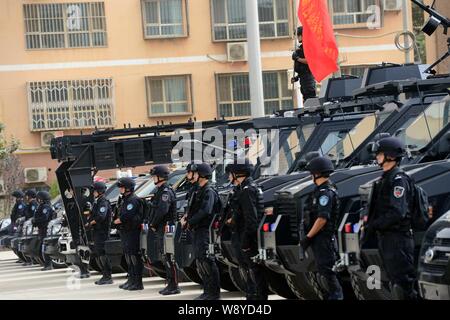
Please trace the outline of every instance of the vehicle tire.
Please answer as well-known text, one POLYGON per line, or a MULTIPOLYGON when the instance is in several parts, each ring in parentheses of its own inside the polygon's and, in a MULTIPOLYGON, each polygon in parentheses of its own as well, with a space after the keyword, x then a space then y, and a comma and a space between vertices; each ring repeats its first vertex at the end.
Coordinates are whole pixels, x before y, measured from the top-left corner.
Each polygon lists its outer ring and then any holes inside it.
POLYGON ((319 277, 320 277, 319 273, 315 272, 307 272, 306 274, 314 291, 316 296, 317 296, 318 300, 323 300, 325 294, 323 289, 321 285, 320 286, 319 277))
POLYGON ((238 291, 238 289, 235 285, 228 270, 227 266, 220 264, 222 263, 217 263, 218 269, 219 269, 220 279, 220 287, 225 290, 231 292, 238 291))
POLYGON ((355 295, 358 300, 393 300, 392 293, 388 290, 382 285, 382 289, 372 290, 368 289, 366 281, 353 272, 350 273, 351 284, 355 295))
POLYGON ((282 274, 277 273, 271 270, 265 269, 265 276, 268 282, 269 288, 269 290, 278 295, 284 298, 289 299, 297 299, 296 295, 294 293, 290 288, 284 275, 282 274))
POLYGON ((297 298, 304 300, 320 300, 319 296, 317 295, 308 278, 306 273, 299 273, 295 275, 285 275, 288 284, 290 288, 297 298))
POLYGON ((234 285, 237 290, 245 294, 246 292, 246 286, 244 278, 239 269, 240 268, 229 266, 228 271, 230 278, 234 285))
POLYGON ((66 262, 64 261, 66 260, 60 259, 53 259, 52 257, 52 264, 53 268, 58 269, 66 268, 67 266, 66 262))
POLYGON ((203 281, 202 280, 196 268, 188 267, 182 268, 185 275, 190 281, 201 285, 203 281))

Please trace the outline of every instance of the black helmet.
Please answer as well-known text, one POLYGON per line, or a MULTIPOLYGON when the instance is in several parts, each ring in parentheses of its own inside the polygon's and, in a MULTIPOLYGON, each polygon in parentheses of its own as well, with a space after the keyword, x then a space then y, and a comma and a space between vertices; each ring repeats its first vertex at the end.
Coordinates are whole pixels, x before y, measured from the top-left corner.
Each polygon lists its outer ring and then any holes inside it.
POLYGON ((300 27, 297 27, 297 33, 296 31, 297 36, 298 36, 302 35, 303 31, 303 27, 302 26, 298 26, 300 27))
POLYGON ((135 187, 135 182, 132 178, 128 177, 123 177, 119 179, 117 184, 119 188, 122 187, 123 187, 130 192, 133 192, 135 187))
POLYGON ((25 195, 22 190, 14 190, 16 191, 12 192, 12 196, 16 198, 24 198, 25 195))
POLYGON ((25 191, 25 196, 29 197, 30 198, 36 198, 36 191, 33 189, 29 189, 25 191))
POLYGON ((318 174, 323 176, 327 176, 334 172, 334 166, 332 162, 329 158, 322 156, 318 157, 316 157, 311 160, 307 165, 306 169, 312 173, 313 174, 318 174))
POLYGON ((156 176, 162 178, 162 179, 167 180, 170 173, 170 171, 168 167, 164 165, 157 165, 150 170, 150 174, 153 176, 156 176))
POLYGON ((51 200, 51 196, 50 196, 49 192, 45 191, 39 191, 37 194, 37 199, 46 202, 44 201, 49 201, 51 200))
POLYGON ((98 181, 93 184, 92 189, 97 192, 102 194, 105 193, 105 192, 107 188, 106 184, 104 182, 98 181))
POLYGON ((210 177, 211 179, 212 173, 213 171, 211 166, 207 163, 201 163, 197 164, 193 164, 191 167, 192 172, 197 172, 200 177, 209 179, 210 177))
POLYGON ((200 164, 202 162, 197 162, 193 161, 186 166, 186 171, 190 172, 194 172, 195 170, 192 169, 193 167, 196 168, 196 165, 200 164))
POLYGON ((231 173, 238 175, 250 176, 253 172, 254 170, 254 166, 246 159, 244 163, 234 163, 228 164, 226 168, 226 172, 231 173))
POLYGON ((393 137, 387 137, 389 138, 385 138, 378 140, 380 141, 375 142, 373 151, 377 154, 380 153, 384 153, 384 155, 390 157, 398 159, 403 157, 405 151, 403 143, 397 138, 393 137))

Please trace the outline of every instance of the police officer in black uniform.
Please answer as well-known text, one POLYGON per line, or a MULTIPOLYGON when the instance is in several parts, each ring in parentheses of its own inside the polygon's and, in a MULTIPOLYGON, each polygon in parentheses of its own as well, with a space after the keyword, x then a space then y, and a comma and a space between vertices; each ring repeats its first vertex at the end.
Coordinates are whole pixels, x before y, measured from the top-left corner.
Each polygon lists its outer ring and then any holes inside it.
POLYGON ((102 268, 102 278, 96 281, 95 284, 100 285, 112 284, 113 282, 111 275, 112 271, 111 263, 105 252, 105 242, 108 238, 110 229, 112 213, 111 205, 104 195, 106 191, 107 187, 105 183, 100 181, 94 183, 92 187, 95 199, 91 212, 85 227, 93 229, 94 251, 98 265, 102 268))
POLYGON ((293 53, 292 58, 295 62, 294 71, 298 74, 290 80, 294 83, 300 80, 301 92, 303 96, 303 100, 305 101, 308 99, 316 97, 316 83, 311 71, 309 68, 308 63, 305 57, 302 39, 303 26, 302 28, 301 26, 297 28, 297 37, 299 42, 299 46, 293 53))
POLYGON ((329 179, 330 174, 334 171, 334 167, 330 159, 326 157, 316 157, 308 163, 307 168, 310 172, 316 186, 314 191, 309 198, 306 206, 309 210, 309 216, 304 215, 307 222, 306 229, 307 233, 306 237, 300 241, 305 252, 310 245, 314 254, 316 267, 323 283, 323 288, 325 291, 324 299, 329 300, 343 300, 343 292, 333 267, 337 259, 337 243, 335 235, 339 210, 339 200, 336 188, 329 179))
POLYGON ((25 217, 26 219, 27 220, 33 217, 37 209, 38 205, 38 203, 36 199, 36 191, 32 189, 28 189, 25 193, 25 198, 27 205, 25 217))
POLYGON ((15 203, 12 209, 10 218, 11 220, 11 224, 13 227, 16 226, 16 222, 19 218, 27 216, 26 215, 26 204, 24 200, 25 195, 22 190, 17 190, 12 193, 12 195, 15 199, 15 203))
POLYGON ((192 195, 195 193, 198 188, 198 184, 195 175, 195 173, 192 168, 196 168, 196 162, 192 162, 186 166, 186 173, 185 177, 189 187, 185 198, 187 202, 187 206, 185 208, 185 213, 181 219, 180 222, 181 222, 183 226, 187 226, 187 221, 189 212, 189 208, 193 199, 192 195))
MULTIPOLYGON (((53 219, 54 211, 51 205, 51 197, 49 193, 45 191, 39 191, 37 194, 37 200, 39 204, 34 216, 33 220, 33 224, 38 227, 38 233, 40 242, 42 243, 47 233, 47 228, 49 221, 53 219)), ((44 258, 44 267, 41 271, 53 270, 53 267, 51 257, 42 251, 42 255, 44 258)), ((42 248, 43 251, 43 245, 42 248)))
POLYGON ((154 196, 152 200, 151 211, 150 215, 151 219, 149 225, 151 229, 155 232, 158 243, 159 251, 162 257, 162 261, 165 267, 167 278, 167 286, 158 292, 164 295, 171 295, 180 293, 180 290, 178 286, 178 271, 175 264, 174 259, 171 255, 164 252, 164 235, 166 226, 170 227, 174 226, 177 218, 176 215, 176 196, 174 191, 168 184, 167 182, 170 172, 167 166, 159 165, 151 169, 150 173, 157 188, 154 196))
MULTIPOLYGON (((33 218, 37 209, 39 205, 36 199, 36 191, 33 189, 29 189, 25 191, 25 200, 26 204, 25 219, 26 220, 33 218)), ((26 258, 26 261, 21 265, 26 266, 32 265, 32 261, 30 258, 26 258)))
POLYGON ((132 178, 129 177, 119 178, 118 185, 122 196, 121 203, 119 210, 119 217, 114 220, 114 225, 120 225, 120 234, 126 261, 128 265, 128 280, 123 284, 119 286, 119 288, 132 291, 144 289, 142 279, 143 265, 140 254, 140 228, 143 218, 143 205, 141 200, 134 194, 135 182, 132 178))
POLYGON ((416 276, 414 264, 414 245, 410 215, 411 209, 409 205, 412 201, 413 195, 413 185, 407 176, 398 166, 405 152, 403 143, 398 139, 391 136, 380 140, 374 144, 377 162, 383 170, 383 176, 373 184, 372 196, 370 202, 368 220, 365 230, 368 234, 376 232, 378 239, 378 246, 394 295, 395 299, 417 299, 417 294, 414 287, 416 276))
POLYGON ((247 300, 267 300, 268 296, 267 282, 264 277, 263 267, 253 261, 253 257, 258 254, 258 246, 257 239, 258 225, 264 213, 263 202, 263 195, 261 190, 251 177, 254 167, 247 159, 244 163, 234 163, 227 166, 230 181, 235 187, 233 195, 230 204, 232 212, 232 216, 226 223, 232 226, 232 246, 238 261, 241 270, 245 276, 246 284, 246 296, 247 300))
MULTIPOLYGON (((25 194, 20 190, 16 190, 11 194, 15 199, 15 203, 12 209, 11 214, 10 216, 12 229, 20 224, 20 219, 26 216, 26 205, 24 200, 25 194)), ((22 263, 26 262, 22 259, 20 258, 15 262, 18 263, 22 263)))
POLYGON ((208 254, 209 240, 209 228, 219 201, 218 194, 212 187, 209 182, 212 175, 212 169, 210 165, 206 163, 194 164, 190 168, 194 173, 194 181, 197 181, 198 186, 196 191, 191 195, 193 196, 187 217, 187 221, 182 221, 182 226, 188 228, 192 231, 194 254, 199 274, 202 279, 204 292, 194 300, 216 300, 220 299, 220 284, 219 271, 215 259, 213 255, 208 254))

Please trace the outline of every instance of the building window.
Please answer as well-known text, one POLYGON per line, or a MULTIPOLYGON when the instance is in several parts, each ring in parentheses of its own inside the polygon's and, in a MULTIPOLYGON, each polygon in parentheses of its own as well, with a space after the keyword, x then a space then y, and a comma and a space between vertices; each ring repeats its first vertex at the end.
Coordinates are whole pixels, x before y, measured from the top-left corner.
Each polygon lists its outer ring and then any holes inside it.
POLYGON ((180 75, 182 76, 156 77, 146 77, 146 85, 148 104, 148 108, 149 116, 156 116, 160 117, 163 116, 184 115, 192 113, 191 84, 191 80, 189 75, 180 75))
POLYGON ((353 66, 342 66, 341 69, 341 74, 344 75, 351 75, 355 76, 360 77, 362 78, 364 74, 366 68, 371 67, 368 65, 355 65, 353 66))
MULTIPOLYGON (((214 41, 241 40, 245 40, 247 36, 246 33, 246 15, 245 0, 212 0, 213 37, 214 41)), ((261 38, 276 38, 289 36, 289 6, 290 0, 258 0, 258 6, 260 34, 261 38)))
POLYGON ((348 28, 363 27, 367 26, 368 21, 374 14, 373 10, 369 10, 371 6, 376 6, 381 7, 381 3, 380 0, 329 0, 329 9, 331 13, 334 26, 340 28, 348 28))
POLYGON ((93 80, 74 80, 31 82, 27 84, 28 97, 29 101, 30 126, 32 131, 64 129, 92 128, 96 127, 101 128, 109 128, 114 126, 113 79, 95 79, 93 80))
POLYGON ((186 0, 142 0, 143 21, 144 29, 144 36, 146 39, 157 38, 182 37, 187 35, 186 0))
POLYGON ((27 49, 43 49, 66 48, 95 47, 104 47, 107 43, 107 38, 104 2, 92 2, 90 3, 39 4, 24 4, 23 8, 24 12, 26 45, 27 49))
MULTIPOLYGON (((246 117, 251 115, 250 91, 249 84, 249 78, 248 74, 219 74, 217 78, 218 104, 218 115, 221 117, 246 117)), ((263 73, 264 102, 265 114, 272 114, 274 111, 284 109, 293 109, 292 95, 288 88, 288 79, 287 71, 268 71, 263 73)))

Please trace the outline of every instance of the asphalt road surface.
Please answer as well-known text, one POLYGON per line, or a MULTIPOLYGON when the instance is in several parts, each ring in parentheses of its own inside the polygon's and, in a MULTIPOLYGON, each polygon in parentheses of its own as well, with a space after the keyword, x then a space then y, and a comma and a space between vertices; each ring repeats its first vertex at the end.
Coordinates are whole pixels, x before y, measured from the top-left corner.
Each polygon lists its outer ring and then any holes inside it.
MULTIPOLYGON (((144 284, 145 289, 141 291, 127 291, 119 289, 118 285, 126 281, 126 274, 113 274, 114 284, 98 286, 94 284, 94 281, 102 277, 98 272, 92 271, 90 278, 84 279, 76 279, 74 276, 74 270, 70 268, 58 269, 54 269, 50 271, 39 271, 43 267, 36 265, 25 267, 16 262, 17 258, 11 251, 0 251, 0 300, 7 300, 84 300, 151 300, 166 299, 191 300, 203 292, 197 283, 187 282, 180 283, 181 294, 170 296, 162 296, 157 292, 165 286, 165 280, 158 277, 144 277, 144 284)), ((238 292, 232 292, 222 291, 222 300, 244 299, 243 295, 238 292)), ((281 299, 281 297, 271 294, 270 299, 281 299)))

